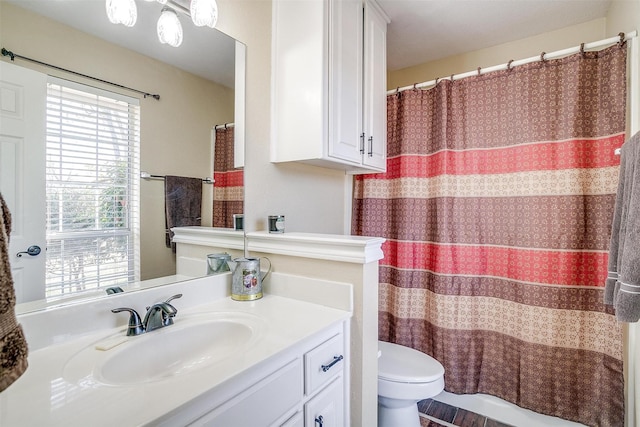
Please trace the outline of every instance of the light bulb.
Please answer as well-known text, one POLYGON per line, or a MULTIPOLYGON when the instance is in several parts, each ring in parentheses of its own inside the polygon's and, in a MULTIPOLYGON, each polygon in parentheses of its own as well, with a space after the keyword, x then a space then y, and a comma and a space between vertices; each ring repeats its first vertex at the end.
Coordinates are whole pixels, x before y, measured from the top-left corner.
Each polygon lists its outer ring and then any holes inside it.
POLYGON ((190 9, 190 13, 193 23, 197 26, 206 26, 214 28, 217 22, 218 14, 218 8, 215 0, 191 0, 190 9))
POLYGON ((115 24, 122 24, 128 27, 132 27, 137 22, 137 8, 134 0, 106 0, 106 10, 109 21, 115 24))
POLYGON ((175 11, 171 8, 165 7, 162 11, 157 23, 157 34, 161 43, 171 45, 169 46, 177 47, 181 45, 183 38, 183 32, 181 24, 175 11))

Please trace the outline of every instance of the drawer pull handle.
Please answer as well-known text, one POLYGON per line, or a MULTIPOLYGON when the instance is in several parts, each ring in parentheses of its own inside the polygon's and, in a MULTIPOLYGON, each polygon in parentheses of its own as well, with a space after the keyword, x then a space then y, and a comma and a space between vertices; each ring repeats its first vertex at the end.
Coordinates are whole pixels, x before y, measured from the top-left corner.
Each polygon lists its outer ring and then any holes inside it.
POLYGON ((373 157, 373 136, 370 136, 369 140, 368 138, 369 144, 369 150, 368 155, 369 157, 373 157))
POLYGON ((321 415, 314 419, 316 425, 320 426, 318 427, 323 427, 323 416, 321 415))
POLYGON ((360 153, 363 154, 365 153, 365 144, 364 140, 365 138, 365 134, 364 132, 360 135, 361 143, 360 153))
POLYGON ((326 372, 333 367, 333 366, 344 358, 343 355, 339 355, 341 356, 334 356, 333 360, 330 364, 326 365, 321 365, 322 371, 325 372, 326 372))

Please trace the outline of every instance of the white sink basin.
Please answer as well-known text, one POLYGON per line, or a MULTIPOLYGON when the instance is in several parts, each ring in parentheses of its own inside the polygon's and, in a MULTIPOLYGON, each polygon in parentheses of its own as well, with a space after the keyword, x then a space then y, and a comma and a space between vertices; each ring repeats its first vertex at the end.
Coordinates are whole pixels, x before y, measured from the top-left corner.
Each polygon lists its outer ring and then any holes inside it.
POLYGON ((258 340, 264 327, 258 317, 243 313, 216 313, 196 315, 175 318, 175 324, 137 336, 125 337, 124 330, 115 337, 116 343, 122 337, 123 343, 107 350, 99 350, 102 344, 114 340, 113 335, 92 344, 74 355, 64 366, 63 376, 66 380, 85 384, 98 383, 117 385, 129 385, 166 380, 179 375, 184 375, 219 362, 246 351, 258 340))

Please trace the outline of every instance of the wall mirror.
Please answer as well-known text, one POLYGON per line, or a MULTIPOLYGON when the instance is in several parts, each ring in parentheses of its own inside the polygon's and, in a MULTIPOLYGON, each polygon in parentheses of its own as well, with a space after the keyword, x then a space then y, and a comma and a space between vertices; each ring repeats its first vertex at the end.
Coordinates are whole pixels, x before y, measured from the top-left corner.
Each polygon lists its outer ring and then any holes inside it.
MULTIPOLYGON (((153 176, 140 179, 140 277, 147 285, 154 286, 175 281, 175 254, 165 245, 164 176, 169 175, 204 178, 218 176, 218 185, 203 183, 202 226, 233 227, 233 215, 244 209, 242 181, 242 168, 244 164, 244 87, 245 45, 215 29, 194 26, 187 14, 178 13, 184 33, 182 46, 171 47, 158 41, 155 25, 163 7, 160 3, 136 0, 138 15, 136 24, 132 27, 111 24, 106 15, 104 1, 48 0, 8 0, 0 3, 0 40, 3 46, 16 54, 159 95, 160 101, 102 85, 98 87, 140 99, 141 130, 140 143, 140 171, 153 176), (214 170, 215 127, 232 129, 234 134, 232 148, 234 158, 224 171, 214 170), (214 197, 224 197, 229 203, 217 212, 219 223, 213 224, 216 213, 214 197)), ((97 85, 91 81, 18 60, 13 64, 88 85, 97 85)), ((50 297, 48 302, 26 298, 17 307, 18 312, 32 311, 47 304, 61 304, 68 300, 50 297)), ((97 291, 78 294, 81 299, 107 297, 103 288, 97 291)), ((189 0, 169 0, 177 7, 188 8, 189 0)))

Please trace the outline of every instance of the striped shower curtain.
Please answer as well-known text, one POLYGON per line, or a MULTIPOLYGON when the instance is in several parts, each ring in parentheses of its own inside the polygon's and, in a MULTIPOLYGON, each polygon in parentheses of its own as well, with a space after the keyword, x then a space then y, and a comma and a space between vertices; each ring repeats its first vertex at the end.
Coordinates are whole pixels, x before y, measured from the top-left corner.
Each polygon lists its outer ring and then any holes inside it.
POLYGON ((234 168, 234 127, 230 126, 226 126, 215 129, 214 162, 214 172, 213 221, 212 220, 213 227, 234 228, 233 214, 243 214, 243 170, 234 168))
POLYGON ((388 164, 386 173, 356 177, 354 184, 353 234, 386 237, 379 286, 379 339, 412 347, 433 356, 445 366, 445 390, 455 393, 487 393, 532 410, 594 426, 623 426, 624 413, 622 328, 602 301, 611 224, 620 159, 613 152, 624 143, 626 88, 626 45, 620 44, 595 52, 585 52, 556 60, 548 60, 455 81, 445 80, 428 90, 410 90, 388 96, 388 164))

